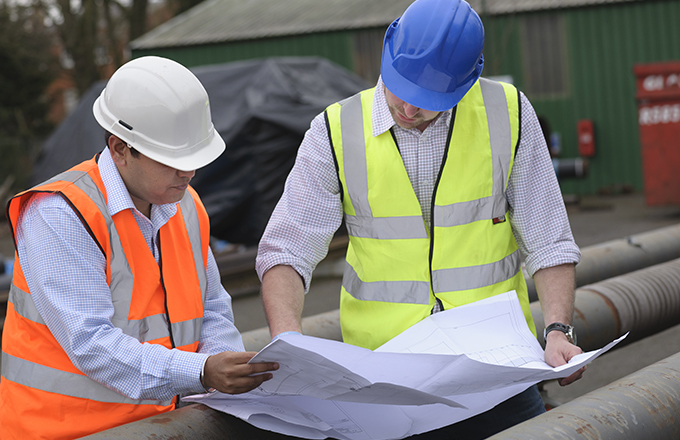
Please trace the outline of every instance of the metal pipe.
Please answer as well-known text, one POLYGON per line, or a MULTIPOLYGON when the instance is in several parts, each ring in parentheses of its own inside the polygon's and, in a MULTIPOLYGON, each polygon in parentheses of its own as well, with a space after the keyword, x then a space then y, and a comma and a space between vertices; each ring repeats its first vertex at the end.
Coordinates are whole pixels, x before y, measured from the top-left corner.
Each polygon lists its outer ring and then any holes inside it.
POLYGON ((201 404, 191 404, 176 410, 154 416, 83 437, 81 439, 97 440, 133 439, 164 440, 241 440, 246 439, 269 440, 280 440, 298 438, 260 429, 232 415, 218 411, 201 404))
MULTIPOLYGON (((585 351, 597 349, 629 331, 631 333, 620 346, 643 338, 678 324, 680 313, 680 258, 672 261, 660 264, 612 278, 577 289, 575 293, 575 310, 573 323, 575 327, 579 346, 585 351)), ((542 335, 544 324, 540 304, 534 301, 530 306, 537 330, 539 342, 544 345, 542 335)))
MULTIPOLYGON (((578 287, 593 283, 678 258, 680 258, 680 224, 671 226, 614 240, 583 248, 580 262, 576 267, 576 286, 578 287)), ((538 300, 534 281, 524 269, 524 275, 529 291, 530 302, 538 300)))
MULTIPOLYGON (((548 438, 554 440, 600 439, 635 440, 651 438, 659 440, 680 439, 680 358, 679 353, 619 380, 558 407, 544 414, 490 437, 489 440, 543 440, 548 438)), ((181 440, 188 439, 223 440, 253 438, 265 440, 288 439, 292 437, 258 429, 237 418, 199 404, 193 404, 183 408, 97 433, 83 438, 91 440, 128 439, 181 440)))
MULTIPOLYGON (((566 404, 550 411, 549 415, 561 414, 555 418, 566 428, 555 428, 556 422, 551 418, 549 422, 521 427, 541 438, 563 439, 636 438, 679 438, 676 425, 668 420, 680 420, 680 358, 680 354, 642 370, 622 385, 610 385, 601 396, 589 397, 592 393, 574 401, 583 403, 576 405, 566 404), (621 437, 618 433, 638 432, 639 425, 644 426, 644 434, 636 437, 621 437), (581 436, 561 437, 556 435, 571 428, 581 436), (557 430, 554 437, 545 436, 548 428, 557 430), (600 436, 601 429, 607 429, 608 435, 600 436)), ((676 324, 680 311, 680 259, 672 261, 577 289, 575 322, 580 346, 586 351, 599 348, 627 331, 631 332, 628 343, 676 324)), ((260 430, 234 417, 196 404, 86 437, 92 439, 136 438, 161 439, 240 439, 244 438, 279 439, 288 437, 260 430)), ((341 341, 339 312, 336 310, 303 319, 303 330, 305 334, 341 341)), ((248 350, 258 350, 270 341, 268 330, 264 328, 244 333, 244 342, 248 350)), ((541 342, 543 322, 539 303, 532 303, 531 308, 541 342)), ((529 438, 523 432, 515 437, 497 437, 502 438, 529 438)))
POLYGON ((487 440, 597 440, 601 439, 632 440, 650 439, 661 440, 677 440, 680 436, 680 352, 610 384, 553 409, 543 414, 488 438, 487 440))

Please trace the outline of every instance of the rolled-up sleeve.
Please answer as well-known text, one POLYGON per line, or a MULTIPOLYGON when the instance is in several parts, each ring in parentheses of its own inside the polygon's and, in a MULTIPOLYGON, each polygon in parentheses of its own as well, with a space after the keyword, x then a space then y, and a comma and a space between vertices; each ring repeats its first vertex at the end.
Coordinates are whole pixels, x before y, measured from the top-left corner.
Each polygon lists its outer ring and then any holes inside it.
POLYGON ((556 177, 547 146, 534 110, 527 98, 521 93, 521 138, 506 193, 510 207, 509 216, 518 245, 525 258, 525 262, 528 273, 533 277, 534 273, 540 269, 570 263, 577 264, 580 260, 580 251, 574 240, 560 188, 556 177))
POLYGON ((323 114, 319 114, 312 122, 299 149, 295 164, 287 178, 282 196, 274 210, 259 244, 256 262, 256 269, 260 279, 268 270, 277 265, 287 265, 292 267, 302 276, 305 286, 305 294, 308 291, 313 271, 318 263, 326 256, 330 242, 342 222, 343 214, 337 174, 323 114))

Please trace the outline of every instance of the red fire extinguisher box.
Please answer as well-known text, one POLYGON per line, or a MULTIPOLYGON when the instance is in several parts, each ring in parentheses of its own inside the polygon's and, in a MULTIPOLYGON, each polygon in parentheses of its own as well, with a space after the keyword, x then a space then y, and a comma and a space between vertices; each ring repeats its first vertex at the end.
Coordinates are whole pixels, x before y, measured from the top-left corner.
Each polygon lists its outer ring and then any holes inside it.
POLYGON ((680 61, 634 65, 637 86, 636 97, 638 105, 638 120, 640 136, 643 169, 645 197, 647 205, 659 205, 680 204, 680 61))
POLYGON ((577 122, 578 151, 580 157, 592 157, 595 155, 595 151, 594 130, 593 121, 589 119, 582 119, 577 122))

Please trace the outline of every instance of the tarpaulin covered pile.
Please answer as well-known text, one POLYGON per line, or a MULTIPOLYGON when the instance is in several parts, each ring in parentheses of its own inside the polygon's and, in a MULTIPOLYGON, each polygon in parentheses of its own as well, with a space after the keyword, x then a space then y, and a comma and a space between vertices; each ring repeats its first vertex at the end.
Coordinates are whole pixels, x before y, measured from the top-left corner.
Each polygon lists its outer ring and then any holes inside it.
MULTIPOLYGON (((192 69, 207 90, 210 100, 213 123, 227 144, 226 152, 213 163, 197 171, 191 184, 201 196, 211 219, 212 235, 222 240, 247 245, 257 244, 272 211, 282 192, 286 177, 293 165, 298 147, 312 119, 330 104, 371 86, 362 79, 347 70, 324 59, 311 57, 283 57, 244 61, 200 67, 192 69)), ((82 161, 91 158, 105 147, 104 131, 96 122, 92 114, 92 105, 107 83, 103 81, 94 85, 82 98, 78 106, 60 125, 43 146, 41 154, 34 166, 31 184, 37 184, 82 161)))

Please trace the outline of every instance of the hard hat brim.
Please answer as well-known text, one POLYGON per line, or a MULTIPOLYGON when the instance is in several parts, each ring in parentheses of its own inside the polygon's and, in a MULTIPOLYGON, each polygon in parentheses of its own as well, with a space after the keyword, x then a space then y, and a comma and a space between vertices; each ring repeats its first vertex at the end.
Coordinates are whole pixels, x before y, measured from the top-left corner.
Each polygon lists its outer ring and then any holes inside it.
POLYGON ((131 145, 141 153, 150 158, 169 167, 182 171, 193 171, 204 167, 208 165, 218 158, 226 150, 226 144, 217 131, 213 129, 212 139, 205 145, 191 153, 173 157, 159 154, 154 151, 142 146, 131 145))
POLYGON ((387 50, 383 51, 381 66, 381 77, 383 82, 388 90, 402 101, 419 108, 430 111, 435 111, 439 112, 448 110, 455 107, 476 82, 481 74, 483 63, 483 57, 480 65, 475 74, 470 77, 467 81, 459 85, 453 92, 447 93, 438 92, 418 85, 403 77, 393 66, 394 61, 387 50))
POLYGON ((93 105, 93 114, 96 120, 105 130, 119 138, 145 156, 172 168, 182 171, 193 171, 208 165, 220 156, 226 150, 226 144, 218 132, 212 126, 209 137, 199 144, 194 146, 187 150, 172 151, 172 150, 141 141, 138 136, 133 137, 123 126, 110 115, 102 105, 102 98, 104 90, 101 95, 96 99, 93 105))

